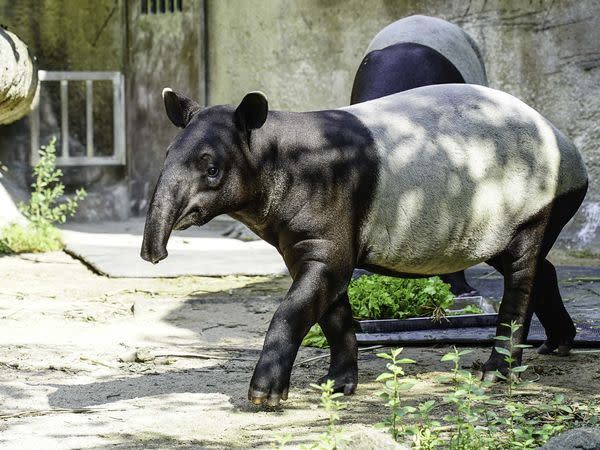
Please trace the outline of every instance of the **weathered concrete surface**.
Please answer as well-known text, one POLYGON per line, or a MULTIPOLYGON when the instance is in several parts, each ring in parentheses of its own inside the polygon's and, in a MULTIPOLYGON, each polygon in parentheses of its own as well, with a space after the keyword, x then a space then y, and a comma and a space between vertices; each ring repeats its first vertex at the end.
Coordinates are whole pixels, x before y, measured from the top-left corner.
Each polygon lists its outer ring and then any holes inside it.
POLYGON ((183 12, 164 14, 140 14, 139 0, 128 0, 127 5, 127 53, 127 120, 128 132, 127 145, 129 157, 128 162, 128 177, 130 185, 131 210, 134 215, 144 214, 161 169, 168 144, 179 130, 166 117, 161 93, 163 88, 168 87, 179 90, 204 104, 204 29, 203 2, 199 0, 183 1, 183 12))
POLYGON ((128 277, 133 278, 176 277, 192 275, 205 276, 250 275, 249 276, 286 274, 287 270, 280 255, 275 248, 263 241, 245 242, 234 239, 219 237, 171 237, 168 247, 169 257, 155 266, 141 259, 139 255, 142 240, 141 236, 130 236, 107 233, 102 235, 72 232, 64 232, 65 251, 83 261, 99 273, 116 278, 128 277))
POLYGON ((23 117, 29 112, 37 91, 38 82, 37 67, 25 43, 18 38, 15 34, 0 27, 0 125, 5 125, 23 117))
POLYGON ((64 225, 62 234, 66 252, 79 259, 99 273, 115 278, 130 277, 146 278, 159 277, 176 277, 192 275, 203 276, 248 275, 275 275, 288 273, 282 258, 274 247, 257 238, 247 241, 223 236, 236 222, 225 216, 220 216, 201 228, 196 227, 183 231, 174 231, 168 243, 169 258, 155 265, 141 259, 140 254, 144 221, 140 218, 117 222, 104 222, 64 225))
POLYGON ((599 249, 600 201, 600 97, 597 93, 600 82, 600 0, 535 1, 503 0, 474 0, 463 2, 373 0, 366 3, 361 0, 328 1, 256 0, 241 2, 234 0, 208 0, 208 70, 209 104, 238 102, 247 91, 259 89, 266 93, 273 108, 303 110, 337 107, 348 103, 354 74, 371 39, 380 29, 399 18, 414 14, 437 16, 462 26, 475 40, 482 49, 490 86, 509 92, 537 109, 573 139, 584 155, 590 174, 590 192, 582 211, 563 236, 562 246, 578 246, 599 249))

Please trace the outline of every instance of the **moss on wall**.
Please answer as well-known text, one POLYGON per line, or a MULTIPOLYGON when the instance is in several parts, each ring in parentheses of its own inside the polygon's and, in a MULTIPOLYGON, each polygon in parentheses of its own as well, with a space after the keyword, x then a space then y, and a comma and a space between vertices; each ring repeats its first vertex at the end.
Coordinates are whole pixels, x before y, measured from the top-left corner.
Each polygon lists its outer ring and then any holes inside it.
MULTIPOLYGON (((46 70, 87 71, 123 71, 125 26, 122 12, 124 5, 122 0, 96 0, 92 1, 70 0, 0 0, 0 22, 21 37, 37 60, 38 68, 46 70)), ((90 194, 78 213, 78 219, 95 220, 101 218, 123 218, 128 216, 128 202, 122 186, 126 173, 124 167, 81 167, 63 169, 68 190, 84 184, 90 194)), ((30 152, 29 125, 28 118, 7 127, 0 127, 0 158, 10 169, 9 176, 22 188, 27 188, 30 181, 29 156, 30 152)), ((112 152, 113 144, 112 89, 106 82, 94 83, 94 143, 99 155, 112 152)), ((85 152, 85 90, 83 82, 70 82, 69 87, 69 103, 70 153, 76 155, 85 152)), ((58 83, 44 83, 40 98, 41 122, 41 143, 46 143, 51 135, 57 135, 60 141, 60 100, 58 83)))
POLYGON ((123 53, 123 36, 121 10, 121 0, 96 0, 92 1, 70 0, 0 0, 0 16, 3 24, 16 33, 26 42, 37 57, 41 68, 49 70, 118 70, 122 69, 123 53))

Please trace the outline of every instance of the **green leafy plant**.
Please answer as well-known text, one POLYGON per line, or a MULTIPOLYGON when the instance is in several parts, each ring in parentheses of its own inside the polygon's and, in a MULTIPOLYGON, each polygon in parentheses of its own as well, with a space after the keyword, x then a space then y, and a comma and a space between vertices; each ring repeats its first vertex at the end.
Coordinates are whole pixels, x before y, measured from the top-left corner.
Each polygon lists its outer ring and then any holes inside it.
MULTIPOLYGON (((534 449, 542 445, 558 433, 570 428, 585 426, 598 426, 600 409, 593 401, 588 404, 567 403, 563 395, 556 395, 550 400, 544 397, 540 400, 530 396, 522 396, 515 389, 527 385, 515 379, 509 391, 492 388, 493 383, 481 380, 468 370, 462 368, 461 359, 472 351, 454 349, 442 357, 442 361, 452 362, 453 366, 449 375, 440 381, 452 384, 451 391, 443 397, 442 403, 431 399, 412 405, 401 397, 415 385, 416 381, 405 377, 404 365, 415 363, 412 359, 400 357, 402 348, 376 355, 386 361, 386 370, 377 377, 377 381, 383 384, 383 390, 377 394, 384 400, 388 413, 384 421, 375 425, 387 429, 396 441, 411 440, 414 448, 420 450, 446 449, 455 450, 491 450, 534 449), (441 411, 442 417, 437 416, 441 411)), ((346 406, 337 400, 342 394, 334 394, 332 380, 320 386, 311 385, 321 392, 320 406, 329 411, 328 428, 314 444, 302 448, 319 449, 343 448, 343 438, 337 425, 340 410, 346 406)), ((505 339, 498 340, 506 342, 508 351, 520 348, 513 342, 515 333, 519 328, 518 324, 510 323, 511 334, 505 339)), ((525 370, 514 361, 507 361, 510 369, 504 379, 508 383, 511 375, 521 374, 525 370)), ((290 441, 290 436, 277 439, 281 446, 290 441)))
POLYGON ((485 388, 490 386, 490 382, 482 382, 469 371, 462 369, 460 363, 461 358, 473 351, 468 349, 459 351, 455 346, 453 351, 445 354, 440 361, 453 361, 452 380, 454 386, 453 391, 444 397, 444 402, 454 407, 452 412, 445 415, 443 419, 447 423, 453 425, 453 432, 449 437, 448 447, 452 449, 473 450, 493 447, 493 439, 491 432, 494 428, 491 423, 495 416, 490 416, 488 407, 494 403, 486 392, 485 388))
POLYGON ((354 315, 357 319, 377 319, 382 318, 403 319, 411 317, 438 316, 443 316, 446 309, 452 305, 454 297, 449 286, 438 277, 414 279, 400 278, 376 275, 362 276, 352 281, 348 288, 348 294, 354 315))
POLYGON ((530 345, 522 344, 515 344, 514 334, 522 327, 514 321, 509 324, 503 323, 500 325, 509 328, 510 332, 510 336, 496 336, 494 339, 501 342, 507 342, 508 348, 497 346, 494 347, 497 352, 504 356, 504 361, 508 364, 507 375, 503 374, 498 371, 494 372, 496 376, 501 379, 507 381, 507 394, 510 400, 512 398, 513 390, 521 383, 520 378, 520 374, 526 371, 528 367, 527 365, 523 365, 515 366, 516 358, 513 356, 517 350, 531 347, 530 345))
POLYGON ((320 348, 326 348, 330 346, 319 324, 314 324, 310 329, 307 334, 302 341, 302 345, 304 346, 320 348))
POLYGON ((483 310, 478 306, 473 304, 469 304, 464 308, 460 310, 451 310, 447 311, 449 316, 450 315, 454 315, 473 314, 482 314, 483 310))
POLYGON ((404 418, 407 416, 416 412, 416 408, 411 406, 403 405, 401 399, 401 393, 411 388, 415 382, 404 380, 405 374, 402 364, 411 364, 416 361, 408 358, 398 358, 404 348, 399 348, 390 350, 390 353, 378 353, 377 356, 388 361, 386 364, 387 371, 381 374, 377 377, 376 381, 383 383, 383 391, 379 392, 379 396, 384 400, 389 412, 388 418, 379 425, 387 428, 395 440, 406 434, 407 430, 404 425, 404 418))
MULTIPOLYGON (((443 283, 439 277, 415 279, 407 279, 378 275, 360 276, 349 283, 348 294, 354 317, 359 320, 366 319, 403 319, 413 317, 433 316, 437 318, 444 317, 448 308, 454 303, 454 297, 448 284, 443 283)), ((317 323, 312 327, 304 339, 301 345, 322 348, 330 346, 317 323)))
POLYGON ((53 227, 48 227, 36 228, 31 225, 9 224, 0 231, 0 254, 21 253, 30 253, 59 250, 63 248, 63 243, 61 239, 59 231, 53 227))
POLYGON ((56 168, 56 139, 52 138, 47 146, 42 146, 39 152, 39 160, 33 169, 34 179, 31 196, 28 202, 21 202, 18 206, 20 210, 29 221, 28 225, 11 224, 0 230, 0 253, 40 252, 58 250, 63 247, 59 231, 54 227, 54 223, 64 223, 67 218, 75 214, 79 202, 85 198, 86 194, 84 188, 77 189, 74 196, 64 201, 59 201, 64 193, 64 186, 60 181, 63 174, 61 170, 56 168))
POLYGON ((304 446, 303 449, 329 450, 342 449, 345 441, 343 434, 340 430, 338 424, 340 417, 339 412, 344 409, 346 404, 338 400, 344 393, 334 393, 334 380, 327 380, 327 382, 320 385, 314 384, 310 386, 321 393, 320 398, 320 407, 324 409, 328 414, 328 423, 326 432, 320 435, 318 441, 309 446, 304 446))
POLYGON ((86 191, 82 188, 76 190, 74 197, 62 202, 58 201, 64 193, 64 186, 60 181, 63 174, 61 170, 56 168, 56 139, 54 136, 47 146, 42 146, 39 152, 39 160, 33 169, 34 181, 32 185, 33 190, 29 201, 19 203, 19 210, 28 218, 34 227, 38 228, 52 225, 56 223, 64 223, 67 218, 75 214, 79 202, 85 198, 86 191))

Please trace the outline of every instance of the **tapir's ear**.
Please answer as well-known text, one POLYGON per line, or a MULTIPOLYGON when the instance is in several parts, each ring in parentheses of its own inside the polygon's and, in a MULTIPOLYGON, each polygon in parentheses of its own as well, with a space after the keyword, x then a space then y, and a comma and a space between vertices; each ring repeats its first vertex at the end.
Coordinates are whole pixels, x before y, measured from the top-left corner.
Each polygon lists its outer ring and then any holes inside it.
POLYGON ((261 127, 267 119, 268 109, 268 102, 265 94, 259 91, 255 91, 247 94, 237 108, 235 114, 237 126, 243 129, 257 129, 261 127))
POLYGON ((200 105, 193 100, 167 87, 162 91, 162 95, 167 115, 173 124, 184 129, 191 119, 194 113, 201 109, 200 105))

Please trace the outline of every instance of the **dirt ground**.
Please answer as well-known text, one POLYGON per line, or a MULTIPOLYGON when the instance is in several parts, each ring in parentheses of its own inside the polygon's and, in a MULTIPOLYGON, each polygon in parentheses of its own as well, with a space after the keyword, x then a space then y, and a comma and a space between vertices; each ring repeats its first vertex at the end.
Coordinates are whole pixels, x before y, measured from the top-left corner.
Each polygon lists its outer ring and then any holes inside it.
MULTIPOLYGON (((96 275, 79 262, 62 252, 45 254, 0 257, 0 448, 162 448, 166 447, 225 448, 269 447, 280 433, 292 433, 294 445, 308 442, 325 429, 325 413, 314 408, 319 396, 308 386, 326 372, 328 358, 302 363, 305 359, 328 353, 324 350, 301 348, 293 374, 289 400, 276 410, 250 405, 246 398, 248 385, 271 315, 289 285, 289 278, 250 277, 150 279, 111 279, 96 275), (147 362, 131 361, 137 350, 140 358, 149 353, 147 362)), ((570 401, 599 402, 600 353, 578 349, 571 357, 541 356, 527 349, 524 360, 536 371, 528 376, 537 380, 527 389, 542 399, 562 391, 570 401)), ((356 395, 347 399, 347 410, 342 413, 344 428, 355 430, 382 420, 385 412, 377 395, 376 376, 384 370, 384 361, 375 356, 376 351, 360 352, 360 384, 356 395)), ((407 401, 439 398, 449 389, 435 381, 450 365, 439 361, 449 348, 406 348, 403 354, 418 361, 407 370, 419 383, 407 393, 407 401)), ((490 350, 484 347, 465 357, 464 364, 469 367, 474 361, 485 361, 490 350)))

